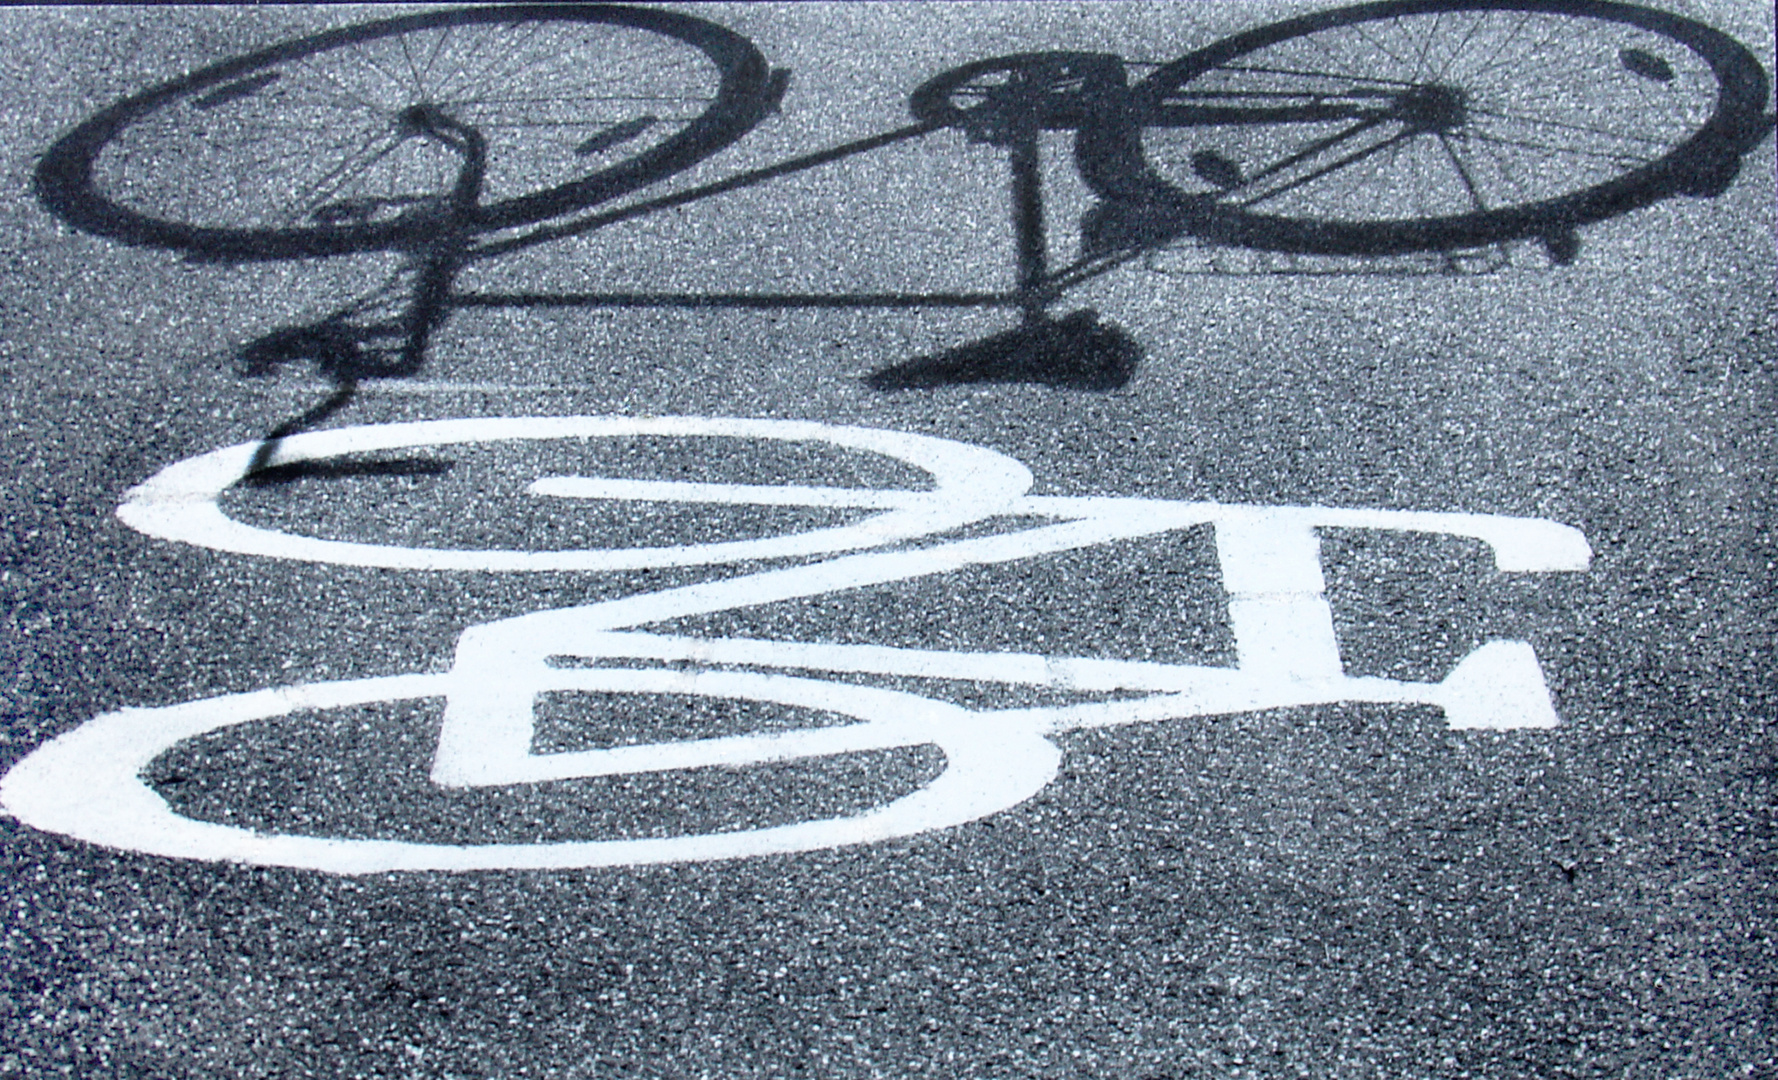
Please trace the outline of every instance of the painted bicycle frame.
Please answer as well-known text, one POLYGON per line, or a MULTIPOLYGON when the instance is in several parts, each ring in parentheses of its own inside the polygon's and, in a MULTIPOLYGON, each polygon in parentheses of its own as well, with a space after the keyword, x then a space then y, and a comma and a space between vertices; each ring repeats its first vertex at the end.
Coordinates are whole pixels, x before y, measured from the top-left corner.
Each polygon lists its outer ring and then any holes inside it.
POLYGON ((174 464, 131 491, 118 517, 149 536, 264 557, 410 569, 607 571, 780 562, 673 588, 472 625, 460 635, 451 671, 303 684, 102 715, 40 747, 0 781, 0 800, 21 822, 95 843, 163 856, 298 867, 340 874, 593 867, 729 859, 839 847, 959 826, 1019 804, 1047 786, 1063 760, 1054 738, 1068 731, 1297 706, 1366 702, 1436 705, 1455 729, 1553 728, 1558 718, 1532 645, 1522 641, 1487 641, 1436 683, 1346 675, 1323 578, 1317 529, 1364 529, 1470 537, 1486 543, 1502 573, 1574 572, 1588 568, 1591 550, 1577 529, 1544 520, 1495 515, 1029 494, 1033 476, 1020 462, 982 447, 927 436, 801 421, 709 418, 531 417, 463 419, 335 429, 290 437, 275 462, 284 466, 362 452, 492 441, 626 437, 767 439, 890 456, 934 478, 928 491, 659 481, 578 476, 539 477, 529 490, 540 497, 871 510, 855 523, 759 539, 675 546, 547 552, 440 550, 322 540, 255 528, 225 516, 217 497, 255 468, 256 444, 242 444, 174 464), (142 777, 144 769, 179 742, 234 726, 305 711, 426 698, 446 701, 430 778, 452 789, 715 767, 741 768, 872 750, 932 746, 944 753, 945 771, 920 789, 859 814, 717 833, 524 844, 449 844, 272 834, 179 816, 142 777), (817 597, 1198 528, 1212 526, 1237 662, 1230 668, 1089 657, 659 634, 644 628, 668 620, 817 597), (563 691, 740 699, 834 714, 851 722, 783 731, 544 754, 531 751, 538 696, 563 691), (1117 697, 1044 707, 982 710, 854 680, 860 676, 958 680, 1117 697), (998 519, 1039 519, 958 538, 951 533, 998 519))

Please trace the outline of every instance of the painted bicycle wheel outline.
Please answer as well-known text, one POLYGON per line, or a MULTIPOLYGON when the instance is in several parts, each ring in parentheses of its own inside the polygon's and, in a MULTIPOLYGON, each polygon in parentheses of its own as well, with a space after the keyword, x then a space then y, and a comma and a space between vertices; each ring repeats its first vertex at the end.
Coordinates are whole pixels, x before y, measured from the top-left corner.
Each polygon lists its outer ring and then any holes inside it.
POLYGON ((539 492, 613 498, 866 508, 881 511, 863 521, 765 538, 666 547, 536 551, 413 548, 322 539, 250 526, 227 516, 217 502, 220 494, 255 470, 259 443, 243 443, 176 462, 130 490, 116 515, 128 525, 150 536, 233 553, 334 564, 402 569, 546 572, 631 570, 800 557, 888 545, 958 528, 995 515, 1030 487, 1032 474, 1017 460, 984 448, 929 436, 791 420, 682 417, 560 417, 540 416, 441 420, 328 429, 287 437, 267 466, 293 465, 347 454, 478 442, 621 437, 720 437, 814 443, 887 456, 928 474, 935 485, 928 491, 634 481, 573 481, 538 488, 539 492))
MULTIPOLYGON (((45 744, 0 780, 0 801, 25 825, 143 854, 359 874, 398 871, 573 869, 734 859, 833 848, 922 833, 977 820, 1023 801, 1047 785, 1059 769, 1062 752, 1041 733, 1020 725, 972 723, 967 709, 899 691, 773 674, 616 669, 564 672, 564 688, 727 697, 823 710, 851 716, 860 723, 811 732, 837 732, 857 747, 936 745, 946 756, 946 769, 926 785, 863 813, 755 829, 655 838, 466 845, 276 834, 180 816, 140 776, 153 759, 176 742, 297 712, 449 695, 450 675, 405 675, 323 683, 216 697, 164 707, 126 709, 100 716, 45 744), (78 786, 63 782, 74 773, 84 778, 78 786)), ((775 761, 772 753, 755 753, 743 764, 775 761)), ((779 737, 789 745, 812 734, 803 731, 779 737)))

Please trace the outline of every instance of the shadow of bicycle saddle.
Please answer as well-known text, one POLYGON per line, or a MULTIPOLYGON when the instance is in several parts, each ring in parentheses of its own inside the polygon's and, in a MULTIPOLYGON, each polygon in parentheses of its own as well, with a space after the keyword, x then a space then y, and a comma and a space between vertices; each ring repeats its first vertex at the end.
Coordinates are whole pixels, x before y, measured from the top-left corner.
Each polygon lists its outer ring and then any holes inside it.
POLYGON ((1118 327, 1100 320, 1096 312, 1086 308, 1059 319, 1046 319, 943 352, 882 368, 865 378, 866 385, 881 392, 980 383, 1029 383, 1062 389, 1104 392, 1120 388, 1129 382, 1144 354, 1136 341, 1118 327))

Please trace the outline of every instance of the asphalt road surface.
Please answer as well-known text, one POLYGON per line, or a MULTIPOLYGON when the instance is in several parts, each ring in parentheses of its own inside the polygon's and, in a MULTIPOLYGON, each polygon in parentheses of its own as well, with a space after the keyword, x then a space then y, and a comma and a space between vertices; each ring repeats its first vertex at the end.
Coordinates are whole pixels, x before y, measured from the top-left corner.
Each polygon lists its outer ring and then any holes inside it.
POLYGON ((206 67, 390 9, 15 8, 0 12, 4 405, 0 1077, 510 1077, 1715 1078, 1774 1076, 1774 285, 1773 24, 1766 3, 1669 4, 1684 20, 1575 5, 1312 20, 1184 67, 1171 60, 1316 4, 722 4, 537 30, 525 16, 346 35, 220 70, 206 67), (974 60, 1039 53, 965 74, 909 113, 915 88, 974 60), (1440 235, 1377 222, 1446 221, 1440 235))

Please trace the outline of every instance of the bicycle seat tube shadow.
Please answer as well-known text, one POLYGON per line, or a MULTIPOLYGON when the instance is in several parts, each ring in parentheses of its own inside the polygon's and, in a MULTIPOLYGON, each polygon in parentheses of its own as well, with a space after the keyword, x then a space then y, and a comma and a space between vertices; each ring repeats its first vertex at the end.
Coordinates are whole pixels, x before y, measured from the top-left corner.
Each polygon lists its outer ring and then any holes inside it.
POLYGON ((1127 92, 1124 61, 1110 54, 1053 51, 1021 54, 974 63, 939 76, 915 90, 910 101, 914 124, 765 166, 693 188, 477 246, 471 257, 489 258, 545 242, 566 238, 784 177, 946 129, 962 130, 973 141, 1000 147, 1009 155, 1014 287, 1004 292, 896 293, 671 293, 630 291, 597 293, 456 293, 449 299, 452 307, 562 308, 585 307, 663 307, 765 310, 794 308, 911 309, 999 308, 1017 312, 1020 324, 1012 330, 875 372, 864 381, 878 390, 916 389, 962 382, 1033 382, 1066 389, 1105 391, 1125 385, 1142 356, 1139 346, 1118 328, 1102 322, 1088 309, 1057 319, 1050 312, 1070 287, 1135 257, 1131 251, 1052 271, 1044 223, 1040 147, 1044 133, 1077 130, 1095 119, 1127 126, 1134 139, 1134 122, 1117 119, 1127 92), (959 74, 985 70, 1005 75, 991 92, 961 108, 947 98, 959 74))

